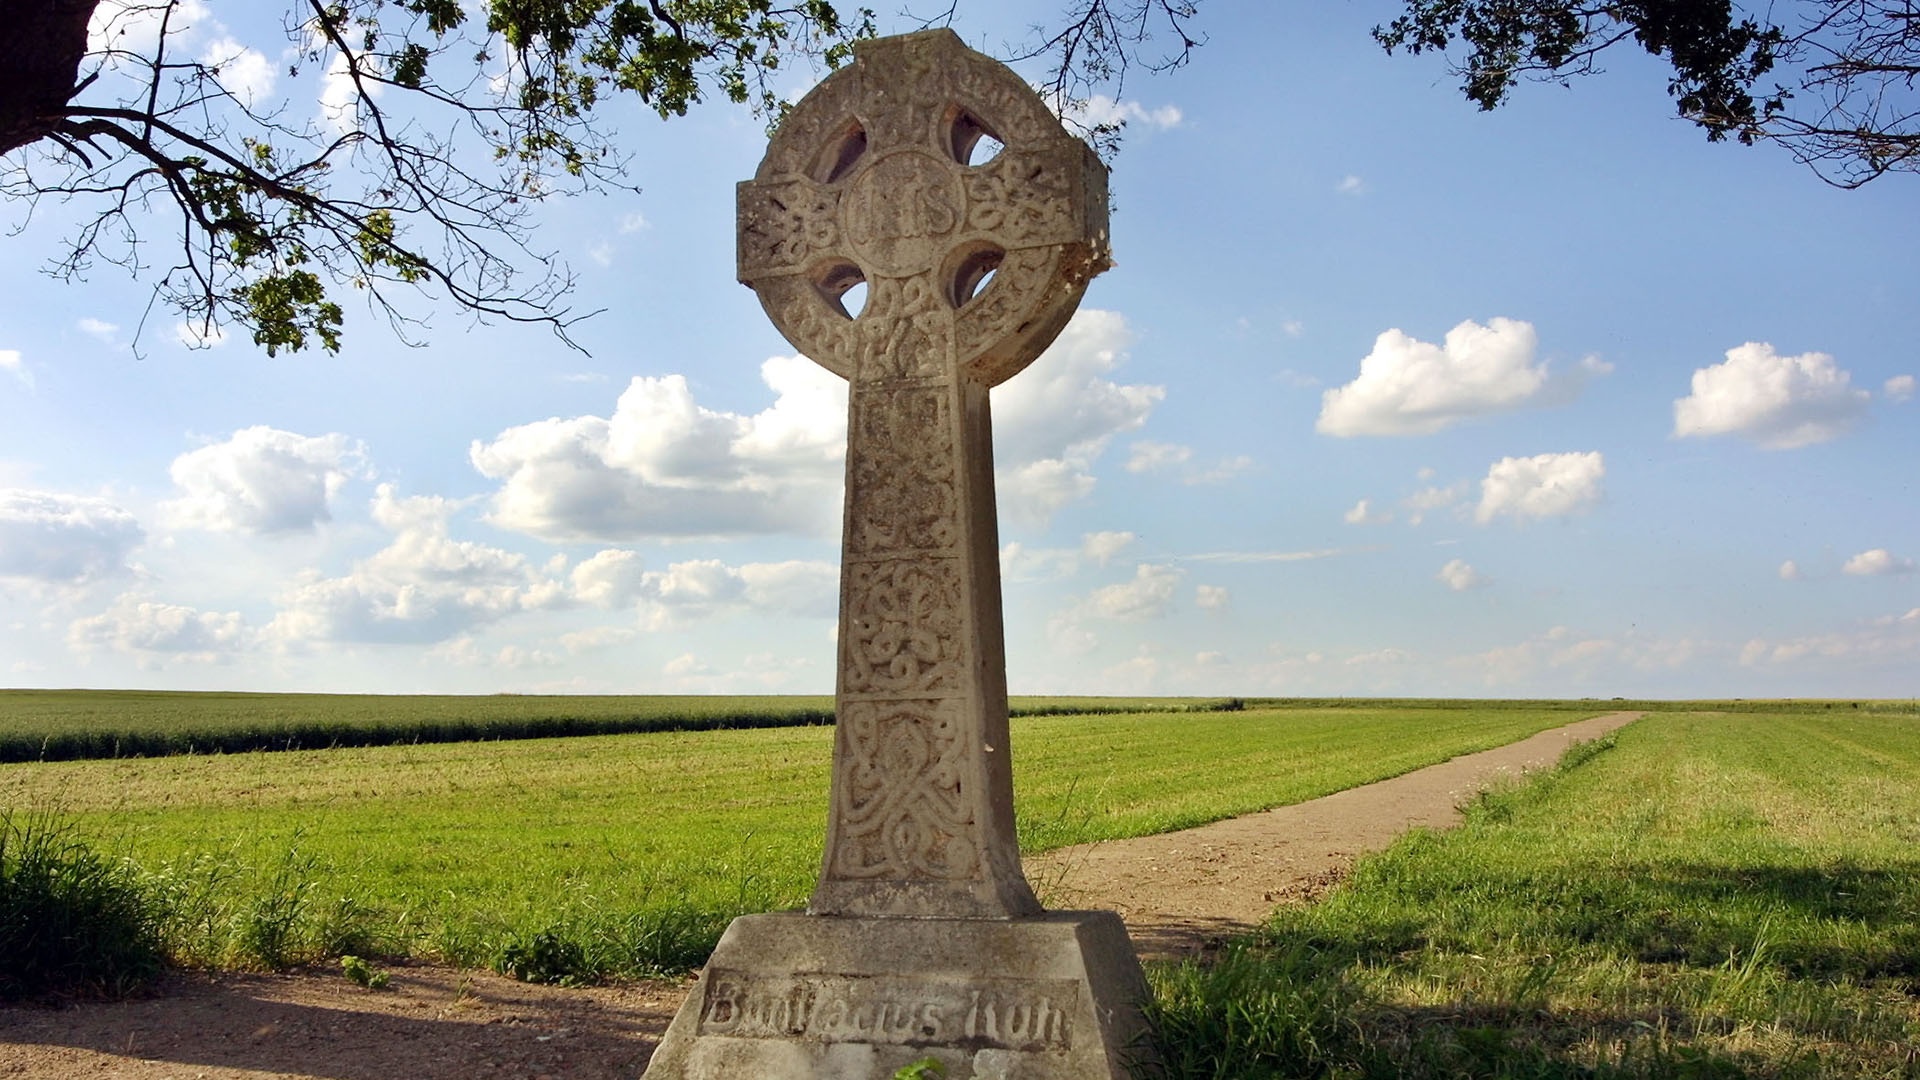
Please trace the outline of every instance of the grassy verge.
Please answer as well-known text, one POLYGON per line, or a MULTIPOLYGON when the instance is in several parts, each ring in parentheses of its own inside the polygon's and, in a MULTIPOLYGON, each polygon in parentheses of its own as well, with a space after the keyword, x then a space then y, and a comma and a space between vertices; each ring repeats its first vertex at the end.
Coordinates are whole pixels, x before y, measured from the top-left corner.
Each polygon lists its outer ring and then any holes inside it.
POLYGON ((1212 964, 1155 970, 1158 1017, 1176 1077, 1920 1077, 1920 718, 1812 710, 1657 715, 1572 758, 1552 776, 1482 798, 1458 832, 1414 835, 1359 866, 1351 881, 1315 907, 1281 910, 1265 930, 1212 964))
MULTIPOLYGON (((681 968, 701 961, 733 914, 801 905, 813 884, 823 841, 831 731, 818 727, 251 754, 0 766, 0 806, 57 811, 100 846, 138 861, 168 898, 170 947, 183 959, 211 965, 266 965, 330 953, 436 955, 466 963, 509 963, 520 971, 554 979, 681 968)), ((1146 834, 1307 799, 1513 740, 1570 719, 1558 709, 1340 709, 1029 717, 1013 722, 1022 843, 1032 851, 1092 839, 1146 834)))
POLYGON ((116 995, 132 990, 158 972, 165 954, 160 910, 135 868, 100 854, 49 815, 0 812, 0 1001, 51 996, 116 995))

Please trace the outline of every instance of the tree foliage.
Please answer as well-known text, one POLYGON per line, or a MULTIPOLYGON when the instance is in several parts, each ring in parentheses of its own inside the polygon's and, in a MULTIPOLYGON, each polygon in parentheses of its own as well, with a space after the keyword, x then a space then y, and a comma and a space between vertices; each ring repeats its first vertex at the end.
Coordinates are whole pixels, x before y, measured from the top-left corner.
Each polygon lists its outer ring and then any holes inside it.
POLYGON ((1635 45, 1670 65, 1668 88, 1680 116, 1701 127, 1709 139, 1778 143, 1832 184, 1852 189, 1891 171, 1920 171, 1920 101, 1914 82, 1920 74, 1920 0, 1786 0, 1751 15, 1728 0, 1407 0, 1405 13, 1373 31, 1386 50, 1450 52, 1465 95, 1483 109, 1497 108, 1523 77, 1568 83, 1573 76, 1595 73, 1602 54, 1616 46, 1635 45))
MULTIPOLYGON (((278 96, 252 94, 266 55, 224 36, 195 53, 181 44, 195 22, 217 25, 202 0, 0 0, 0 164, 0 194, 37 207, 51 198, 81 213, 50 272, 74 280, 105 261, 154 282, 155 300, 180 312, 205 339, 239 325, 267 352, 342 345, 341 286, 360 294, 405 337, 414 321, 397 288, 426 288, 475 315, 548 324, 571 344, 570 273, 554 253, 536 247, 528 212, 551 195, 627 187, 625 158, 608 103, 628 95, 668 119, 711 97, 747 105, 775 122, 785 108, 774 81, 795 66, 831 69, 848 60, 854 42, 876 32, 872 10, 828 0, 290 0, 283 22, 292 61, 276 74, 320 82, 319 109, 278 96)), ((1060 31, 1041 31, 1027 55, 1052 54, 1055 91, 1064 104, 1090 85, 1117 82, 1167 20, 1182 43, 1177 53, 1140 60, 1152 67, 1177 66, 1196 43, 1186 29, 1195 0, 1071 0, 1060 31)))

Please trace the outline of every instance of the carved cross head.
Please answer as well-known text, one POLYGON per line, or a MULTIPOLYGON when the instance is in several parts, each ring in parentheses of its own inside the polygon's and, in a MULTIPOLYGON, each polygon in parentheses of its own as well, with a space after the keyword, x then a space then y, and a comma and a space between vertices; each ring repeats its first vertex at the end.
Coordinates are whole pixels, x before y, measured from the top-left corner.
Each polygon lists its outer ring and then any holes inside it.
POLYGON ((738 277, 756 292, 773 323, 798 350, 841 376, 863 382, 964 377, 991 386, 1010 378, 1037 357, 1066 325, 1091 278, 1108 267, 1107 170, 1085 143, 1068 133, 1034 90, 1006 66, 965 46, 954 32, 944 29, 860 43, 853 63, 823 80, 783 120, 754 178, 738 185, 738 277), (866 285, 864 306, 849 311, 848 290, 866 285))

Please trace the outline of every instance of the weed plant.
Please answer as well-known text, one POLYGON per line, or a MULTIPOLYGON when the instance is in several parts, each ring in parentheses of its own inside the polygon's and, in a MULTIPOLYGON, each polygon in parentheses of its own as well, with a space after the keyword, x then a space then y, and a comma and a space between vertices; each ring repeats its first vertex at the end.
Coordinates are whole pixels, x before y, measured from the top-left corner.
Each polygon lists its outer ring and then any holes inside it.
POLYGON ((157 908, 131 865, 103 855, 77 836, 72 828, 43 812, 15 813, 0 811, 0 1000, 65 996, 120 996, 146 983, 159 971, 163 961, 162 932, 157 908))
POLYGON ((1574 751, 1552 774, 1481 797, 1457 832, 1415 834, 1359 865, 1351 879, 1317 906, 1281 909, 1266 928, 1211 963, 1155 968, 1155 1015, 1173 1077, 1920 1077, 1920 719, 1820 711, 1651 716, 1609 740, 1574 751))

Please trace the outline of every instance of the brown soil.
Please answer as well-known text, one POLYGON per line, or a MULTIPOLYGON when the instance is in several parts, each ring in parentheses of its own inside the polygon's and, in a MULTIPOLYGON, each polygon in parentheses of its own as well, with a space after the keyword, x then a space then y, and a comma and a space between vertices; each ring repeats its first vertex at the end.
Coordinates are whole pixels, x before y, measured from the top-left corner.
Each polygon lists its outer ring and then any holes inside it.
MULTIPOLYGON (((279 975, 173 974, 144 999, 55 1009, 0 1007, 0 1078, 132 1080, 540 1080, 634 1080, 686 992, 687 982, 641 983, 582 989, 535 987, 488 973, 405 964, 392 968, 392 988, 376 992, 358 987, 330 969, 279 975)), ((1028 871, 1052 906, 1106 908, 1121 912, 1144 955, 1187 955, 1254 926, 1275 905, 1312 899, 1340 880, 1357 855, 1380 849, 1411 827, 1447 827, 1458 822, 1458 804, 1498 776, 1550 764, 1574 741, 1595 739, 1641 715, 1617 712, 1562 727, 1513 744, 1302 804, 1172 834, 1065 849, 1028 860, 1028 871)))

